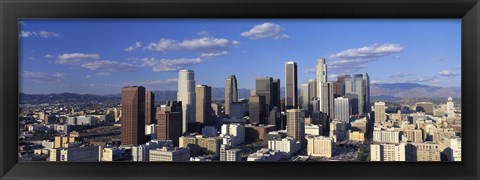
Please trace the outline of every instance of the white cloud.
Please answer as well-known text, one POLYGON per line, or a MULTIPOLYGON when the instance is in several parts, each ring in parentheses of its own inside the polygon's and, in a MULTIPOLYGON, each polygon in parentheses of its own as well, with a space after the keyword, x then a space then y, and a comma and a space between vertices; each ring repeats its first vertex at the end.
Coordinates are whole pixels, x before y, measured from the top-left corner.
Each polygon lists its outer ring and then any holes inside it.
POLYGON ((189 39, 181 41, 163 38, 156 42, 152 42, 148 44, 145 48, 151 50, 163 52, 170 51, 196 51, 204 53, 213 52, 219 52, 227 50, 232 46, 240 44, 238 41, 231 41, 227 39, 222 38, 204 37, 201 38, 189 39))
POLYGON ((59 64, 68 65, 75 65, 75 67, 81 67, 92 70, 101 70, 109 72, 122 72, 137 71, 141 68, 137 66, 137 65, 115 61, 107 60, 101 60, 100 55, 98 54, 73 53, 58 55, 55 63, 59 64))
POLYGON ((47 54, 43 57, 46 58, 54 58, 54 56, 50 54, 47 54))
POLYGON ((154 58, 146 58, 142 59, 143 63, 142 66, 146 66, 151 67, 153 71, 158 72, 166 72, 177 71, 188 66, 194 65, 203 62, 202 59, 198 58, 194 58, 188 59, 189 58, 171 59, 158 59, 158 60, 154 58))
POLYGON ((442 77, 451 77, 460 75, 459 73, 453 72, 447 70, 443 70, 445 71, 442 71, 438 73, 437 74, 442 77))
POLYGON ((169 79, 163 80, 149 80, 141 82, 137 82, 136 84, 141 85, 162 85, 173 84, 177 84, 178 80, 179 79, 173 78, 169 79))
POLYGON ((53 74, 49 74, 45 72, 37 72, 23 71, 21 75, 22 78, 31 80, 35 82, 58 82, 62 79, 61 78, 65 77, 65 75, 66 74, 57 72, 53 74))
POLYGON ((47 31, 43 31, 43 30, 41 31, 21 31, 19 35, 19 37, 23 38, 32 37, 50 38, 55 37, 55 38, 59 38, 62 36, 58 33, 47 31))
POLYGON ((106 77, 106 76, 110 76, 110 73, 106 72, 99 72, 101 73, 96 73, 97 76, 106 77))
POLYGON ((140 68, 138 66, 131 64, 114 61, 103 60, 101 61, 96 61, 83 64, 81 66, 88 69, 93 70, 102 70, 112 72, 121 72, 138 71, 140 68))
POLYGON ((359 48, 349 49, 340 52, 332 55, 331 54, 330 58, 347 59, 370 59, 377 58, 385 56, 403 51, 403 47, 402 47, 398 44, 391 44, 385 43, 387 44, 374 44, 372 45, 359 48))
POLYGON ((135 42, 135 44, 131 46, 130 46, 124 50, 127 52, 131 52, 136 50, 137 49, 142 47, 142 43, 140 42, 135 42))
POLYGON ((204 57, 214 57, 218 56, 227 55, 228 53, 228 51, 221 51, 223 52, 211 53, 202 53, 201 56, 204 57))
POLYGON ((90 77, 91 79, 91 75, 86 75, 85 78, 89 79, 90 77))
POLYGON ((388 77, 393 78, 403 78, 409 76, 415 76, 415 74, 413 73, 398 72, 396 72, 398 73, 393 74, 388 77))
POLYGON ((334 79, 338 77, 338 74, 329 74, 328 77, 334 79))
POLYGON ((235 40, 234 41, 233 39, 232 44, 234 47, 238 47, 240 44, 240 42, 235 40))
POLYGON ((385 43, 387 44, 375 44, 358 48, 349 49, 330 55, 328 61, 331 61, 327 64, 329 71, 338 74, 352 74, 357 72, 362 69, 367 68, 367 64, 371 62, 379 60, 379 58, 393 54, 402 52, 404 48, 397 44, 391 44, 385 43))
POLYGON ((241 36, 247 37, 251 39, 261 39, 265 38, 280 39, 284 39, 289 37, 288 35, 283 33, 283 29, 280 25, 267 22, 259 25, 257 25, 252 28, 248 31, 244 32, 241 33, 241 36))
POLYGON ((98 54, 93 54, 75 53, 68 53, 70 54, 66 54, 58 55, 57 60, 54 62, 58 64, 79 65, 88 62, 96 61, 100 59, 100 55, 98 54))
POLYGON ((60 73, 58 72, 53 75, 53 76, 57 78, 61 78, 65 77, 65 74, 64 73, 60 73))

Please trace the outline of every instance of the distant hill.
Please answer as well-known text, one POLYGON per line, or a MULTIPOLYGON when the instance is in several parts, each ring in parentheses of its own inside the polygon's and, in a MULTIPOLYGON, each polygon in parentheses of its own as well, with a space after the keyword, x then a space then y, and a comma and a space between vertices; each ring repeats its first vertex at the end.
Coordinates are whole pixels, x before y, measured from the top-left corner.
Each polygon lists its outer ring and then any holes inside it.
POLYGON ((388 84, 371 84, 370 89, 370 93, 372 98, 393 98, 391 99, 398 98, 404 99, 417 98, 445 98, 449 96, 456 98, 461 98, 461 88, 455 87, 440 87, 424 85, 419 84, 415 83, 392 83, 388 84))
MULTIPOLYGON (((31 104, 54 103, 100 103, 98 102, 107 103, 120 103, 120 94, 104 95, 82 94, 70 93, 48 94, 31 94, 19 93, 19 99, 21 104, 31 104)), ((155 101, 160 102, 176 100, 177 98, 177 91, 166 90, 164 91, 153 91, 155 95, 155 101)), ((212 100, 224 100, 224 88, 218 88, 212 87, 212 100)), ((238 98, 248 98, 250 95, 250 89, 238 89, 238 98)))
MULTIPOLYGON (((155 95, 155 100, 157 101, 161 101, 176 100, 177 98, 177 91, 172 91, 166 90, 168 91, 153 91, 155 95)), ((225 89, 223 88, 212 87, 212 99, 213 101, 218 100, 223 100, 225 95, 225 89)), ((248 89, 238 89, 238 98, 244 98, 248 99, 248 98, 250 95, 250 90, 248 89)))
POLYGON ((82 94, 71 93, 49 94, 28 94, 20 93, 19 96, 19 100, 20 104, 31 104, 54 103, 116 103, 120 101, 120 96, 110 95, 104 95, 82 94))
MULTIPOLYGON (((461 98, 461 89, 454 87, 439 87, 423 85, 415 83, 392 83, 390 84, 371 84, 370 90, 372 99, 385 100, 393 100, 417 98, 445 98, 449 96, 456 98, 461 98)), ((79 94, 73 93, 47 94, 28 94, 20 93, 20 104, 58 103, 120 103, 120 94, 106 95, 79 94)), ((166 90, 164 91, 154 91, 156 102, 162 102, 170 100, 176 100, 177 96, 177 91, 166 90)), ((224 88, 212 87, 212 100, 224 100, 224 88)), ((248 98, 250 95, 250 89, 238 89, 239 98, 248 98)), ((281 97, 284 97, 284 88, 281 88, 281 97)))

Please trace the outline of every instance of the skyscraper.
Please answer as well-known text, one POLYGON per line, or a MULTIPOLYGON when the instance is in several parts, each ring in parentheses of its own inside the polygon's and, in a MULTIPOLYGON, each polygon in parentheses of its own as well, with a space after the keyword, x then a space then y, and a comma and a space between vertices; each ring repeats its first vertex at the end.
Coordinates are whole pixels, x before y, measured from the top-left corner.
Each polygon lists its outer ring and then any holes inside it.
POLYGON ((271 77, 257 77, 256 80, 256 95, 263 96, 265 97, 265 103, 268 107, 269 108, 265 111, 268 112, 273 108, 273 97, 272 97, 274 93, 273 90, 273 78, 271 77))
POLYGON ((211 111, 211 87, 206 85, 197 85, 195 89, 196 99, 196 122, 198 123, 202 123, 207 125, 211 125, 212 124, 211 119, 212 112, 211 111))
POLYGON ((385 106, 385 102, 375 102, 374 106, 375 114, 375 122, 384 122, 386 121, 385 106))
POLYGON ((334 116, 337 120, 349 123, 349 121, 350 109, 351 109, 349 100, 348 98, 340 97, 336 97, 334 101, 335 111, 334 116))
POLYGON ((311 79, 310 81, 309 79, 309 89, 310 87, 309 93, 309 97, 310 97, 309 101, 310 101, 315 98, 317 98, 317 83, 315 79, 311 79))
POLYGON ((351 102, 352 106, 352 114, 364 115, 366 113, 370 112, 370 82, 368 74, 364 73, 366 74, 357 74, 353 75, 353 77, 350 75, 345 75, 344 80, 345 80, 344 84, 345 90, 345 97, 349 98, 351 102))
POLYGON ((446 107, 447 107, 446 112, 448 117, 451 118, 455 116, 454 107, 454 103, 452 97, 449 96, 447 100, 446 107))
POLYGON ((295 62, 291 61, 287 61, 286 63, 285 61, 285 76, 286 82, 285 80, 286 85, 285 89, 286 109, 293 109, 298 107, 298 94, 297 69, 297 65, 295 62))
POLYGON ((354 92, 358 98, 358 114, 361 115, 365 114, 367 109, 366 107, 367 105, 367 93, 366 95, 367 89, 367 83, 365 78, 364 80, 364 75, 362 74, 356 74, 353 76, 354 80, 354 86, 353 84, 354 92))
POLYGON ((364 113, 369 113, 371 111, 370 98, 370 79, 368 73, 364 73, 363 76, 363 80, 365 91, 365 98, 364 109, 364 113))
POLYGON ((335 83, 333 82, 327 82, 327 114, 330 118, 332 121, 335 118, 334 113, 334 99, 335 83))
POLYGON ((226 80, 225 93, 225 98, 224 96, 225 104, 225 114, 230 115, 230 104, 233 102, 238 102, 238 93, 237 84, 237 80, 235 75, 229 75, 226 80))
POLYGON ((145 124, 154 124, 155 122, 155 111, 156 111, 154 103, 155 103, 155 97, 153 92, 149 91, 145 93, 145 124))
POLYGON ((334 94, 335 97, 340 97, 345 96, 345 76, 341 75, 337 77, 337 80, 335 84, 336 86, 334 94))
POLYGON ((345 75, 344 78, 344 88, 345 94, 353 94, 354 90, 353 92, 353 85, 352 76, 350 75, 345 75))
POLYGON ((317 62, 316 69, 316 81, 319 82, 327 82, 327 67, 325 58, 319 58, 317 62))
POLYGON ((266 111, 266 107, 267 107, 265 103, 266 99, 264 96, 255 95, 249 97, 249 113, 250 123, 255 123, 266 124, 266 113, 269 111, 266 111))
POLYGON ((178 86, 177 101, 181 101, 182 107, 182 131, 184 132, 188 132, 188 128, 187 128, 189 123, 194 123, 196 114, 195 111, 195 104, 196 106, 195 99, 196 101, 195 94, 195 81, 194 72, 191 70, 179 70, 178 86))
POLYGON ((280 79, 273 79, 272 84, 272 107, 276 107, 280 108, 280 98, 281 86, 280 79))
POLYGON ((121 143, 124 145, 136 145, 143 144, 145 140, 145 88, 141 86, 129 86, 122 88, 121 97, 122 118, 121 135, 121 143))
POLYGON ((173 144, 176 146, 178 146, 179 137, 182 135, 182 116, 180 112, 160 111, 156 113, 157 123, 157 140, 172 140, 173 144))
POLYGON ((327 74, 327 66, 324 58, 319 58, 317 62, 316 69, 317 92, 317 96, 320 101, 320 111, 324 113, 328 113, 328 93, 327 74))
POLYGON ((301 142, 302 147, 304 147, 305 143, 305 126, 304 113, 305 112, 300 109, 288 109, 287 112, 287 135, 295 138, 296 140, 301 142))
POLYGON ((308 84, 302 84, 301 87, 301 99, 302 103, 301 104, 301 108, 306 111, 308 111, 310 98, 310 87, 309 85, 311 84, 306 83, 308 84))

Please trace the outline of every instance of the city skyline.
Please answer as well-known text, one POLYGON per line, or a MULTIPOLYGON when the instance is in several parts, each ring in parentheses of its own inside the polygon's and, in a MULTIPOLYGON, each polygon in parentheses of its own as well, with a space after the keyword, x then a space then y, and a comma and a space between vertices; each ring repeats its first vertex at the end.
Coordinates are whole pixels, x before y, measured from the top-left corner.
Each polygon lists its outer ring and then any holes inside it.
POLYGON ((298 82, 302 85, 315 77, 315 67, 318 58, 325 57, 329 68, 328 80, 335 80, 337 75, 346 74, 369 73, 372 84, 380 83, 410 82, 445 87, 460 87, 460 21, 455 20, 281 20, 142 20, 138 21, 120 20, 78 20, 74 21, 50 20, 21 20, 20 48, 29 50, 20 54, 21 62, 21 92, 35 94, 71 92, 86 94, 119 94, 118 89, 124 86, 135 85, 145 86, 148 90, 177 90, 178 70, 187 69, 195 71, 197 84, 203 84, 213 87, 224 87, 226 76, 233 74, 238 78, 238 88, 254 89, 256 78, 268 76, 281 79, 286 76, 282 70, 286 61, 295 61, 298 65, 298 82), (399 30, 398 27, 408 25, 408 30, 399 30), (266 66, 271 67, 266 71, 259 71, 266 66), (85 37, 96 38, 94 43, 85 37))

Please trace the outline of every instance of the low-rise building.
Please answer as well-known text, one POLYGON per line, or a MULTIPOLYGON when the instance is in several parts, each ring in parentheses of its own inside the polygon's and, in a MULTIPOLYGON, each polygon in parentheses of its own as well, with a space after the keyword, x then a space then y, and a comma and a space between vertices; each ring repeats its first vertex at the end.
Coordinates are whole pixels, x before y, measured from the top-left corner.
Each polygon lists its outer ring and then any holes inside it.
POLYGON ((241 161, 242 156, 241 155, 242 150, 240 149, 228 149, 230 150, 226 150, 226 161, 241 161))
POLYGON ((201 135, 196 135, 194 136, 190 135, 186 135, 188 136, 183 136, 179 138, 179 146, 184 148, 188 147, 190 150, 191 156, 194 156, 205 153, 208 154, 213 154, 217 156, 217 157, 220 156, 220 148, 221 142, 219 137, 204 137, 201 135))
POLYGON ((332 137, 314 136, 308 136, 307 139, 307 153, 309 156, 320 157, 326 157, 328 158, 332 157, 333 147, 333 141, 334 141, 332 137))
POLYGON ((349 131, 348 135, 348 139, 351 141, 354 141, 365 142, 365 133, 361 131, 355 131, 349 130, 348 133, 349 131))
POLYGON ((257 125, 247 124, 245 127, 245 136, 246 140, 253 141, 264 140, 265 134, 276 130, 276 126, 274 125, 257 125))
POLYGON ((395 129, 391 128, 386 129, 380 128, 382 129, 377 129, 373 131, 373 141, 379 143, 389 143, 396 144, 400 143, 400 138, 402 134, 401 132, 395 129))
POLYGON ((431 142, 425 142, 423 143, 408 143, 406 146, 406 153, 407 155, 406 160, 409 161, 440 161, 440 151, 439 144, 431 142))
POLYGON ((370 145, 370 153, 371 161, 405 161, 406 159, 406 147, 404 143, 394 144, 386 144, 388 143, 379 144, 375 143, 370 145))
POLYGON ((187 148, 176 148, 162 147, 161 149, 151 150, 149 152, 149 161, 189 161, 190 159, 190 150, 187 148))
POLYGON ((286 138, 275 140, 269 140, 268 143, 268 148, 272 150, 277 151, 283 152, 283 158, 289 158, 300 149, 301 145, 299 141, 292 137, 286 137, 286 138))
POLYGON ((84 146, 82 147, 64 148, 60 150, 60 161, 79 162, 98 161, 100 152, 99 151, 99 146, 84 146))
POLYGON ((201 131, 203 136, 209 137, 218 136, 218 131, 216 127, 214 126, 206 126, 204 127, 203 127, 201 131))
POLYGON ((309 125, 305 125, 305 135, 308 135, 319 136, 323 134, 322 130, 322 128, 323 130, 322 125, 315 125, 311 124, 309 125))
POLYGON ((237 123, 234 123, 230 124, 223 124, 221 128, 221 136, 224 140, 223 139, 223 144, 227 144, 233 146, 239 145, 240 144, 244 142, 245 138, 245 126, 242 124, 237 123))
POLYGON ((247 161, 278 161, 282 159, 282 153, 279 151, 274 151, 267 148, 262 148, 256 152, 251 154, 247 157, 247 161))
POLYGON ((99 160, 102 161, 117 161, 121 159, 122 159, 124 152, 125 154, 125 150, 124 148, 110 147, 104 147, 100 149, 102 150, 101 151, 99 160))
POLYGON ((173 141, 171 140, 153 140, 141 145, 133 146, 131 147, 131 151, 132 161, 148 161, 149 159, 149 151, 151 150, 160 148, 165 146, 170 147, 174 146, 173 145, 173 141))

